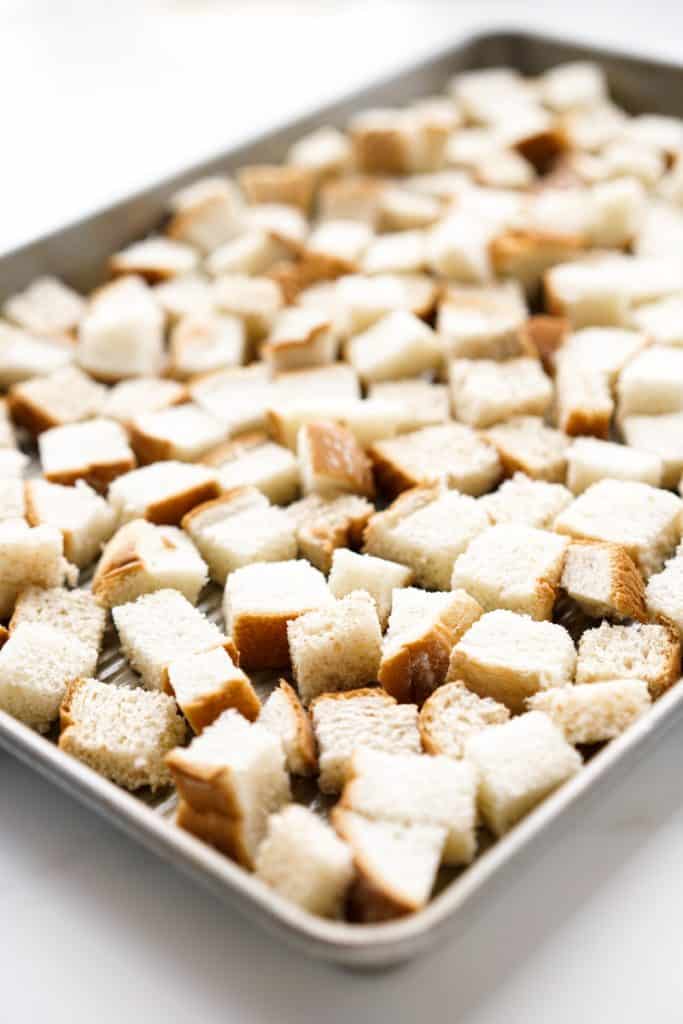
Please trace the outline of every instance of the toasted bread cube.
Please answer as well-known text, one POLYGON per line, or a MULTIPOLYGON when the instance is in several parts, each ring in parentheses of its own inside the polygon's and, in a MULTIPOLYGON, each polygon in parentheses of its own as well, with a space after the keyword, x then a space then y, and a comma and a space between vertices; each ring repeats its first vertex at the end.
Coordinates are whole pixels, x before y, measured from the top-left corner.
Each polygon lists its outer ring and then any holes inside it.
POLYGON ((295 450, 299 428, 305 423, 323 419, 339 422, 351 430, 362 447, 367 447, 377 440, 395 436, 403 426, 404 419, 400 404, 382 399, 360 399, 340 397, 311 397, 272 402, 267 414, 267 424, 269 432, 274 440, 295 450))
POLYGON ((277 315, 283 304, 283 298, 280 286, 274 281, 266 277, 249 276, 244 274, 232 274, 217 278, 213 286, 213 299, 218 311, 238 317, 242 320, 248 341, 253 345, 261 341, 270 333, 277 315))
POLYGON ((125 431, 118 422, 102 419, 93 419, 82 423, 74 423, 52 428, 41 433, 38 443, 42 468, 47 481, 68 485, 83 480, 97 490, 104 491, 114 479, 134 468, 136 462, 125 431))
POLYGON ((257 562, 281 562, 295 557, 297 548, 294 526, 282 509, 271 506, 266 497, 254 487, 242 487, 227 492, 220 497, 199 505, 183 517, 182 526, 192 538, 210 568, 212 578, 222 585, 230 573, 242 566, 257 562))
POLYGON ((176 658, 192 653, 205 651, 218 646, 225 646, 231 652, 231 644, 214 623, 210 621, 177 590, 163 589, 144 595, 129 603, 113 607, 112 614, 123 653, 134 669, 140 674, 145 688, 153 690, 167 689, 168 684, 168 667, 176 658))
POLYGON ((619 408, 620 417, 639 414, 650 415, 683 411, 683 349, 655 346, 642 352, 625 367, 620 376, 618 386, 619 408))
POLYGON ((310 717, 303 707, 295 690, 282 678, 263 705, 258 719, 259 723, 280 738, 285 753, 287 768, 290 773, 303 776, 310 776, 317 772, 317 751, 310 717))
POLYGON ((193 401, 207 412, 224 423, 228 435, 233 436, 248 431, 263 428, 265 424, 266 410, 273 398, 273 389, 268 368, 262 363, 256 363, 249 366, 232 368, 201 376, 190 383, 188 389, 193 401))
POLYGON ((289 650, 294 676, 302 702, 306 705, 321 694, 358 689, 377 680, 381 651, 381 632, 374 601, 365 591, 356 591, 328 606, 303 613, 287 624, 289 650))
POLYGON ((339 806, 375 821, 388 821, 413 827, 432 826, 445 829, 447 834, 443 855, 444 864, 455 865, 471 863, 476 850, 476 803, 477 777, 473 766, 465 761, 458 762, 439 756, 427 757, 411 754, 392 754, 369 749, 359 749, 352 756, 350 778, 344 788, 339 806))
POLYGON ((196 604, 201 590, 208 578, 207 567, 191 540, 181 531, 171 526, 157 526, 143 519, 137 519, 122 525, 105 547, 92 580, 92 591, 102 606, 109 608, 132 601, 141 595, 168 588, 178 590, 191 604, 196 604))
POLYGON ((43 377, 38 377, 14 385, 9 394, 9 407, 12 419, 35 435, 49 428, 92 418, 101 412, 106 393, 104 388, 74 366, 43 377))
POLYGON ((74 487, 53 484, 40 479, 32 479, 25 483, 26 517, 30 526, 46 525, 58 529, 62 532, 65 558, 80 568, 84 568, 94 561, 99 554, 104 543, 110 539, 115 527, 116 517, 108 502, 82 481, 78 481, 74 487))
POLYGON ((388 314, 368 329, 352 338, 348 346, 348 357, 362 381, 366 383, 382 380, 400 379, 438 368, 441 360, 441 348, 434 331, 411 313, 404 310, 399 310, 388 314))
POLYGON ((568 450, 568 464, 567 485, 576 494, 581 494, 592 484, 604 479, 613 479, 638 481, 658 487, 661 482, 663 467, 662 461, 657 455, 631 447, 592 438, 577 438, 568 450))
POLYGON ((208 466, 195 465, 174 461, 164 461, 125 474, 111 484, 108 494, 109 501, 117 515, 120 524, 139 518, 143 518, 155 523, 177 525, 188 511, 197 505, 218 496, 220 489, 215 472, 208 466))
POLYGON ((315 184, 315 175, 309 167, 289 165, 264 165, 244 166, 238 173, 239 184, 248 202, 252 204, 269 203, 283 204, 293 206, 305 212, 309 209, 312 200, 315 184))
POLYGON ((174 696, 181 710, 196 735, 213 722, 225 710, 233 708, 250 721, 256 720, 261 710, 261 704, 247 676, 234 663, 228 652, 222 647, 215 647, 210 650, 185 654, 177 658, 168 665, 166 690, 174 696))
POLYGON ((487 825, 496 836, 501 836, 543 800, 578 771, 582 763, 581 757, 565 739, 562 732, 547 715, 539 711, 531 711, 509 722, 486 729, 466 741, 465 750, 466 758, 473 763, 479 774, 479 808, 487 825))
POLYGON ((106 621, 106 610, 99 605, 91 592, 82 589, 68 590, 63 587, 43 587, 30 585, 19 592, 10 623, 11 633, 24 623, 42 623, 74 636, 90 649, 92 660, 92 671, 94 671, 102 644, 106 621))
POLYGON ((323 694, 314 701, 311 708, 312 721, 319 751, 319 786, 322 792, 328 794, 340 792, 350 776, 352 756, 357 749, 369 749, 399 754, 418 754, 422 751, 417 726, 417 707, 409 704, 400 705, 381 689, 361 689, 334 694, 323 694))
POLYGON ((25 483, 19 476, 0 476, 0 521, 11 519, 24 519, 26 514, 25 483))
POLYGON ((637 679, 615 680, 610 681, 561 687, 533 695, 527 702, 530 710, 545 712, 564 733, 566 740, 573 745, 599 743, 611 740, 622 733, 650 707, 651 701, 646 682, 637 679))
POLYGON ((554 529, 578 539, 609 541, 624 547, 646 578, 659 570, 680 539, 682 526, 681 520, 683 507, 680 499, 670 493, 640 482, 603 480, 592 485, 560 514, 555 521, 554 529))
POLYGON ((636 565, 624 548, 612 543, 596 541, 573 542, 567 550, 561 583, 562 587, 587 615, 597 617, 632 618, 642 620, 646 619, 645 598, 645 589, 642 577, 636 565))
POLYGON ((536 620, 551 619, 569 540, 551 532, 516 523, 493 526, 479 534, 455 562, 451 584, 453 588, 464 588, 487 612, 500 608, 529 615, 536 620))
POLYGON ((243 223, 243 205, 240 193, 235 183, 224 177, 202 179, 182 189, 171 198, 170 205, 173 214, 166 231, 170 237, 197 247, 203 252, 210 252, 236 236, 241 230, 243 223))
POLYGON ((8 387, 14 384, 37 376, 50 374, 72 363, 74 359, 74 347, 71 342, 59 339, 51 339, 34 336, 23 330, 0 322, 0 386, 8 387))
POLYGON ((197 251, 192 246, 161 236, 150 236, 142 240, 135 242, 110 257, 109 266, 112 275, 137 275, 152 283, 166 280, 193 272, 197 267, 199 257, 197 251))
POLYGON ((287 513, 293 521, 296 532, 299 554, 321 571, 327 573, 330 569, 334 552, 338 549, 349 547, 356 548, 362 543, 364 530, 374 510, 374 506, 365 498, 355 495, 340 495, 336 497, 325 498, 317 494, 312 494, 288 507, 287 513))
POLYGON ((24 622, 16 627, 0 651, 0 708, 40 733, 46 732, 58 716, 60 705, 70 683, 75 679, 93 674, 97 657, 90 646, 83 643, 72 633, 41 622, 24 622))
POLYGON ((332 127, 321 127, 298 139, 287 151, 287 163, 307 168, 314 173, 317 181, 335 177, 347 170, 351 157, 351 143, 345 134, 332 127))
POLYGON ((383 688, 400 702, 421 703, 446 680, 452 648, 482 614, 481 606, 464 591, 458 590, 452 593, 429 593, 410 587, 395 591, 388 628, 383 644, 378 679, 383 688))
POLYGON ((157 375, 161 367, 163 355, 163 314, 151 290, 139 277, 124 277, 96 291, 80 323, 77 359, 82 368, 98 379, 109 382, 140 376, 157 375))
POLYGON ((598 64, 587 61, 574 61, 558 65, 543 73, 539 81, 540 93, 543 102, 552 109, 560 112, 579 108, 594 107, 607 99, 607 83, 603 69, 598 64))
POLYGON ((116 420, 127 427, 139 415, 149 412, 153 412, 183 402, 187 399, 187 393, 183 385, 177 382, 160 378, 141 377, 134 379, 120 382, 108 391, 101 407, 101 413, 105 418, 116 420))
POLYGON ((221 487, 226 491, 249 486, 257 487, 271 502, 285 505, 294 499, 299 491, 299 468, 297 459, 289 449, 269 441, 266 434, 258 432, 241 435, 233 441, 226 442, 209 451, 202 460, 205 464, 215 467, 221 487))
POLYGON ((480 503, 494 525, 509 523, 516 523, 539 529, 550 529, 557 515, 572 502, 573 497, 570 491, 562 485, 529 478, 522 473, 516 473, 513 477, 503 482, 498 490, 481 498, 480 503))
POLYGON ((380 487, 390 495, 395 495, 411 487, 432 484, 442 481, 449 487, 470 495, 477 496, 489 490, 498 482, 500 475, 500 464, 496 451, 467 426, 455 422, 426 428, 392 439, 376 442, 369 450, 380 487))
POLYGON ((639 679, 646 682, 651 696, 654 700, 679 679, 681 672, 681 643, 676 631, 670 625, 637 622, 627 625, 612 625, 604 622, 598 627, 584 632, 579 643, 576 676, 577 683, 592 683, 616 679, 639 679))
POLYGON ((164 761, 165 755, 185 739, 186 728, 173 700, 164 694, 118 686, 90 678, 79 678, 71 683, 61 704, 59 747, 105 777, 130 790, 148 786, 153 792, 170 784, 170 773, 164 761))
POLYGON ((57 337, 72 333, 76 328, 85 309, 85 302, 79 294, 55 277, 43 276, 33 280, 24 290, 9 297, 3 305, 3 312, 7 319, 21 328, 40 336, 57 337))
POLYGON ((507 283, 502 285, 485 288, 451 288, 439 305, 437 317, 437 332, 443 343, 447 355, 452 358, 481 358, 500 359, 530 354, 521 330, 527 318, 526 303, 517 285, 507 283))
POLYGON ((474 427, 488 427, 505 419, 526 414, 543 416, 552 398, 552 384, 535 358, 518 358, 500 362, 485 360, 452 360, 449 365, 449 378, 454 411, 456 418, 474 427))
POLYGON ((307 808, 293 804, 269 818, 267 835, 259 847, 255 865, 255 875, 282 896, 311 913, 324 917, 337 918, 342 916, 346 894, 354 876, 353 861, 350 849, 335 833, 332 828, 307 808))
POLYGON ((43 587, 58 587, 64 585, 66 578, 72 575, 69 564, 63 557, 63 538, 60 531, 50 526, 29 527, 24 519, 8 519, 0 523, 0 619, 7 619, 11 614, 18 595, 26 586, 33 584, 43 587))
POLYGON ((170 346, 171 364, 170 371, 173 377, 183 380, 197 374, 210 372, 238 365, 244 362, 246 345, 244 326, 239 318, 227 314, 206 313, 208 314, 186 316, 179 320, 171 333, 170 346))
POLYGON ((683 412, 658 415, 627 416, 621 420, 620 427, 627 444, 642 451, 651 452, 662 460, 662 475, 661 486, 667 488, 676 487, 683 471, 683 412))
POLYGON ((334 361, 337 345, 331 327, 331 323, 324 313, 302 308, 290 307, 277 314, 272 330, 262 350, 263 357, 273 372, 326 364, 334 361))
POLYGON ((441 755, 458 760, 464 757, 465 743, 472 736, 493 725, 507 722, 511 716, 508 708, 488 697, 482 698, 468 689, 463 682, 451 682, 438 687, 430 696, 421 708, 419 719, 419 727, 423 747, 428 754, 441 755))
POLYGON ((450 419, 450 398, 448 388, 445 384, 433 384, 421 378, 408 378, 397 381, 381 381, 369 385, 368 397, 400 404, 402 411, 401 429, 410 432, 445 423, 450 419))
POLYGON ((454 492, 443 492, 438 486, 414 488, 398 497, 388 509, 373 516, 366 527, 364 550, 368 553, 404 564, 413 570, 416 584, 432 589, 443 590, 450 588, 453 564, 474 537, 489 526, 488 516, 474 498, 454 492))
POLYGON ((304 494, 315 493, 330 497, 342 492, 356 493, 370 498, 374 496, 374 483, 370 461, 350 430, 339 424, 326 419, 301 425, 299 430, 297 444, 301 484, 304 494))
POLYGON ((215 845, 246 867, 253 868, 259 846, 266 833, 269 815, 285 806, 291 800, 289 780, 284 764, 284 754, 279 739, 256 723, 251 724, 233 708, 225 711, 185 748, 177 747, 168 755, 166 760, 181 798, 193 813, 187 814, 179 812, 179 824, 215 845))
POLYGON ((345 548, 339 548, 334 551, 328 584, 331 592, 336 598, 343 598, 355 591, 364 591, 372 597, 375 603, 381 628, 385 628, 391 611, 394 592, 399 589, 408 586, 412 580, 412 570, 395 562, 369 555, 358 554, 345 548))
POLYGON ((327 587, 324 576, 305 561, 287 560, 278 562, 256 563, 238 568, 230 574, 226 584, 223 607, 226 626, 233 639, 240 656, 240 664, 249 669, 286 667, 289 663, 289 649, 287 637, 288 622, 309 611, 326 609, 335 603, 327 587))
POLYGON ((567 452, 570 443, 563 433, 545 425, 541 417, 529 416, 518 416, 497 424, 486 431, 485 438, 496 447, 505 474, 511 476, 519 471, 529 477, 536 479, 559 483, 564 482, 566 472, 567 452))
POLYGON ((504 704, 515 714, 523 710, 525 698, 538 691, 571 683, 577 658, 574 645, 568 633, 562 626, 548 622, 537 622, 526 616, 502 609, 484 614, 454 647, 447 677, 448 681, 463 680, 468 688, 482 697, 489 697, 504 704))

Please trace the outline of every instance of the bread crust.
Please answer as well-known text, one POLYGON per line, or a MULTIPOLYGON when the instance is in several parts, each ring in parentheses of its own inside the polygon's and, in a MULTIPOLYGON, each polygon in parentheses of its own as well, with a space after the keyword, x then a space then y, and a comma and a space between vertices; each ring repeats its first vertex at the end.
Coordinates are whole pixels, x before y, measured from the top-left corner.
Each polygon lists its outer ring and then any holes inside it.
POLYGON ((240 661, 244 668, 250 670, 287 668, 290 664, 289 648, 287 636, 287 623, 298 617, 301 611, 283 614, 251 613, 244 613, 237 615, 233 622, 232 638, 239 652, 240 661))
POLYGON ((397 128, 352 128, 350 130, 356 165, 359 170, 367 174, 403 174, 411 170, 411 158, 410 147, 405 135, 397 128))
POLYGON ((545 174, 550 170, 555 162, 568 147, 568 142, 565 134, 555 126, 532 133, 517 141, 513 148, 531 164, 539 174, 545 174))
POLYGON ((132 454, 130 458, 98 463, 89 463, 77 470, 53 471, 45 472, 44 476, 48 481, 69 486, 74 484, 79 480, 83 480, 99 493, 105 493, 110 483, 118 477, 130 471, 136 467, 136 461, 132 454))
POLYGON ((564 317, 545 314, 531 315, 519 331, 530 353, 534 354, 540 359, 545 371, 549 376, 553 376, 555 365, 554 357, 556 352, 561 348, 565 341, 570 329, 569 321, 564 317))
POLYGON ((178 525, 186 514, 198 504, 214 499, 220 495, 220 486, 216 480, 210 480, 195 485, 175 494, 155 502, 151 502, 146 508, 144 518, 149 521, 158 525, 178 525))
POLYGON ((35 437, 44 431, 63 424, 63 421, 49 414, 44 407, 34 402, 17 387, 11 390, 7 398, 8 409, 14 423, 25 428, 35 437))
POLYGON ((586 539, 584 540, 572 540, 568 552, 574 547, 593 547, 608 551, 610 558, 610 595, 611 613, 620 618, 631 618, 645 623, 648 619, 646 604, 644 580, 637 566, 624 547, 613 543, 586 539))
POLYGON ((322 694, 312 700, 309 709, 311 715, 317 703, 330 700, 342 701, 368 697, 374 698, 382 700, 387 704, 397 704, 396 699, 379 686, 377 687, 366 687, 353 690, 341 691, 322 694))
POLYGON ((315 775, 318 765, 317 746, 311 720, 294 689, 286 680, 281 678, 279 682, 279 689, 285 698, 296 722, 296 737, 297 757, 301 762, 299 775, 315 775))
POLYGON ((233 819, 212 811, 198 812, 188 802, 180 799, 176 814, 176 825, 212 846, 249 870, 254 870, 254 862, 247 850, 244 841, 242 820, 233 819))
POLYGON ((281 203, 294 206, 307 213, 310 207, 315 189, 316 179, 312 169, 299 165, 273 165, 261 164, 242 167, 237 175, 240 187, 249 203, 281 203))
POLYGON ((370 499, 374 497, 375 491, 370 459, 366 456, 352 432, 345 427, 332 421, 320 420, 303 425, 302 429, 308 442, 307 453, 312 474, 325 477, 329 482, 331 487, 360 494, 370 499))
POLYGON ((521 228, 505 230, 489 242, 489 254, 494 270, 499 276, 526 277, 526 272, 533 271, 529 280, 530 284, 538 280, 540 275, 552 264, 567 261, 584 250, 584 241, 581 235, 569 235, 521 228))
POLYGON ((368 451, 373 466, 373 470, 380 489, 391 498, 395 498, 404 491, 419 486, 420 480, 406 471, 383 452, 381 443, 371 445, 368 451))
POLYGON ((140 464, 146 465, 159 461, 171 460, 174 455, 174 446, 168 439, 147 433, 133 420, 129 427, 130 443, 140 464))
MULTIPOLYGON (((198 653, 203 653, 216 647, 222 647, 226 652, 237 667, 240 667, 240 655, 231 637, 226 637, 220 642, 212 645, 197 652, 198 653)), ((168 665, 162 669, 160 679, 160 687, 162 691, 169 694, 174 693, 169 683, 168 670, 168 665)))
POLYGON ((206 693, 194 700, 180 703, 170 682, 167 671, 163 691, 176 698, 183 713, 195 734, 199 734, 226 710, 235 709, 248 720, 254 722, 261 712, 261 703, 248 678, 243 673, 241 677, 231 679, 220 684, 218 688, 211 693, 206 693))
POLYGON ((165 760, 171 772, 180 797, 198 814, 211 814, 230 819, 232 823, 240 823, 243 819, 239 800, 235 792, 232 768, 228 766, 196 762, 187 748, 176 747, 167 754, 165 760))

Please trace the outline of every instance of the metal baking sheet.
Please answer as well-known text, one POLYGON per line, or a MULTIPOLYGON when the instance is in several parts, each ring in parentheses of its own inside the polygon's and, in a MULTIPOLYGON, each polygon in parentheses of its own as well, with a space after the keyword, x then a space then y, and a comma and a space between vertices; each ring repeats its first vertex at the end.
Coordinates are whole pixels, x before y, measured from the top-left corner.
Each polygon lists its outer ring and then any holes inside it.
MULTIPOLYGON (((172 819, 175 798, 130 795, 58 749, 53 737, 41 737, 0 710, 0 745, 94 809, 129 834, 211 890, 219 899, 311 956, 361 970, 394 966, 466 929, 481 902, 512 881, 523 858, 526 863, 556 841, 564 830, 579 827, 587 802, 600 796, 683 717, 683 685, 677 684, 625 734, 594 755, 581 772, 502 839, 482 850, 470 868, 440 876, 437 894, 423 911, 395 922, 373 925, 356 925, 317 919, 277 896, 226 857, 176 827, 172 819)), ((449 76, 460 70, 505 64, 534 75, 562 61, 585 58, 599 61, 607 72, 614 99, 631 112, 655 112, 683 116, 680 67, 533 34, 508 31, 473 37, 405 71, 228 152, 6 255, 0 261, 0 301, 41 273, 54 273, 82 291, 100 282, 110 253, 157 227, 163 215, 166 199, 179 187, 200 176, 234 169, 245 163, 280 160, 291 141, 322 123, 343 126, 351 114, 368 106, 397 105, 441 90, 449 76)), ((137 679, 121 659, 110 627, 97 675, 119 685, 137 685, 137 679)), ((219 588, 209 586, 200 607, 214 619, 220 616, 219 588)), ((296 798, 326 811, 315 787, 305 783, 295 790, 296 798)))

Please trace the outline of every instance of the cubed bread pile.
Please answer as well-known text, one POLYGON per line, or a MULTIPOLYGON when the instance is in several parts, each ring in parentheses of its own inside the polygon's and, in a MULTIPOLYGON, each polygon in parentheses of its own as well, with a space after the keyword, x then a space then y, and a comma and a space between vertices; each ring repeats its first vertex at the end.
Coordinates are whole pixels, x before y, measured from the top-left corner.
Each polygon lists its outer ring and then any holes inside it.
POLYGON ((43 276, 4 300, 0 326, 0 608, 0 709, 57 740, 64 751, 128 790, 177 790, 176 824, 234 860, 277 893, 315 915, 376 923, 419 910, 430 900, 440 870, 468 865, 482 846, 482 831, 499 838, 580 770, 596 748, 618 737, 680 679, 683 608, 683 122, 656 114, 631 117, 612 102, 600 67, 579 61, 528 79, 506 68, 459 73, 441 96, 357 114, 344 129, 324 126, 298 141, 277 162, 191 183, 169 198, 164 225, 110 257, 110 278, 85 297, 55 277, 43 276), (121 685, 100 658, 108 617, 136 683, 121 685), (318 782, 314 810, 296 800, 292 777, 318 782))

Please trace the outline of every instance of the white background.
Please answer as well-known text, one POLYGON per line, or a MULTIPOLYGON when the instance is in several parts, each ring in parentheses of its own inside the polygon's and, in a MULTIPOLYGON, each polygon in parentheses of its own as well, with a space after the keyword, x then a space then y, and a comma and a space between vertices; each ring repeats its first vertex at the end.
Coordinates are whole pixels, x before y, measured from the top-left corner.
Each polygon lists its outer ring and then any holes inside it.
MULTIPOLYGON (((521 873, 514 887, 490 905, 466 934, 402 970, 378 976, 353 976, 309 961, 272 941, 8 756, 0 753, 0 986, 3 1021, 81 1024, 199 1022, 392 1022, 433 1021, 485 1023, 681 1022, 683 1012, 683 738, 674 732, 548 855, 521 873)), ((683 6, 677 4, 519 3, 237 3, 179 0, 106 3, 93 0, 0 0, 0 252, 280 120, 456 39, 474 27, 525 25, 675 59, 683 59, 683 6)))

